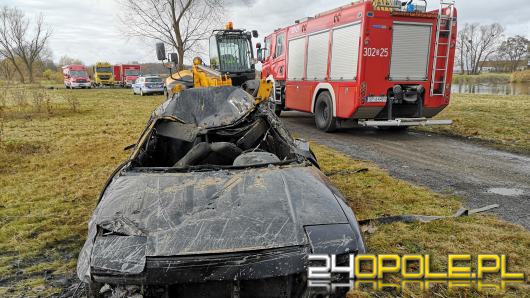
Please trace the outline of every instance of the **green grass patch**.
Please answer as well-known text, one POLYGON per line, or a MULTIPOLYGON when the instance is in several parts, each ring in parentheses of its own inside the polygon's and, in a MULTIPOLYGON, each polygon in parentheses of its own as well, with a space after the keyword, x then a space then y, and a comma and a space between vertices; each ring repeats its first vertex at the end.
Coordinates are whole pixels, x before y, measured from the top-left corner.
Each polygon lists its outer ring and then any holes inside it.
POLYGON ((451 102, 447 108, 434 118, 443 119, 451 119, 455 122, 450 126, 446 126, 418 128, 417 129, 449 135, 461 136, 491 143, 503 149, 517 152, 530 153, 530 95, 507 96, 499 95, 465 94, 452 94, 451 102))

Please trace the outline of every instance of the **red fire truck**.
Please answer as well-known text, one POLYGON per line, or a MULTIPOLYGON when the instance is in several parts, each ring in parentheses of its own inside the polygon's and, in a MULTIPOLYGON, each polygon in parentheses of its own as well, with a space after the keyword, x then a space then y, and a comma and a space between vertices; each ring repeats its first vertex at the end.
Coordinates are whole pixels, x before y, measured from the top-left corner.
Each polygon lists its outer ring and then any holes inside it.
POLYGON ((131 87, 140 74, 141 72, 141 66, 134 64, 122 64, 120 65, 114 65, 113 68, 114 80, 116 84, 122 87, 131 87))
POLYGON ((64 84, 65 88, 69 89, 80 88, 91 88, 91 81, 88 74, 85 65, 67 65, 62 67, 63 73, 64 84))
POLYGON ((439 125, 452 124, 451 120, 430 120, 449 104, 451 82, 457 32, 456 21, 457 14, 453 0, 441 0, 439 10, 426 11, 426 5, 417 4, 412 1, 405 2, 390 0, 361 0, 311 17, 296 21, 294 25, 279 29, 265 38, 264 47, 258 44, 258 58, 262 63, 262 78, 272 77, 275 82, 275 92, 271 102, 279 116, 282 110, 295 110, 314 113, 317 128, 330 132, 339 127, 355 125, 383 127, 387 126, 439 125))

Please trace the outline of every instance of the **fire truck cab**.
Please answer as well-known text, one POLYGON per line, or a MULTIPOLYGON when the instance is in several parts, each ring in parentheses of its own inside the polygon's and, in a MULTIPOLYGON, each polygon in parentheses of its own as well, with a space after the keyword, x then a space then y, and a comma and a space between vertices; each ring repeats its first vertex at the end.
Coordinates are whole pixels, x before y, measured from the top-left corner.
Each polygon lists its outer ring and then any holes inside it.
POLYGON ((279 29, 265 38, 263 48, 258 44, 258 58, 262 63, 262 78, 273 77, 276 93, 271 101, 278 115, 283 110, 295 110, 314 113, 317 127, 325 131, 332 131, 338 127, 354 124, 365 126, 398 126, 452 124, 450 120, 430 120, 449 104, 452 72, 456 39, 456 10, 452 1, 441 2, 438 10, 426 12, 426 3, 416 4, 411 1, 405 2, 390 0, 361 1, 296 21, 294 25, 279 29))

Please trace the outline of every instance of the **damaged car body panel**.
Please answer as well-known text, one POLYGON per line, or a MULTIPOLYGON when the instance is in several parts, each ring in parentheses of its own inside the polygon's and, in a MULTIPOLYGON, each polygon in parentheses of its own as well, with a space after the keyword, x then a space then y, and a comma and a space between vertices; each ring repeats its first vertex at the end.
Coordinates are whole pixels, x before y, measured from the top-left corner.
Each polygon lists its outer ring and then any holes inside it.
POLYGON ((78 260, 78 277, 88 283, 159 285, 198 283, 212 281, 263 280, 305 273, 308 253, 344 254, 364 252, 364 246, 355 216, 319 169, 307 143, 292 138, 275 115, 264 105, 255 105, 253 97, 241 89, 232 87, 217 87, 185 90, 162 104, 152 115, 129 161, 119 168, 109 180, 89 223, 88 238, 78 260))

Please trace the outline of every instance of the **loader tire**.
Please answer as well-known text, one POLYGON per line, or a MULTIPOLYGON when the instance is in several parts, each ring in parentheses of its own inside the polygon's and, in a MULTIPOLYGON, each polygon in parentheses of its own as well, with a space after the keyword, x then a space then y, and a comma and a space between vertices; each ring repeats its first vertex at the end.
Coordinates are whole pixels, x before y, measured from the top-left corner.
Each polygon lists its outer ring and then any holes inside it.
POLYGON ((326 132, 332 132, 336 130, 337 126, 337 122, 335 117, 333 117, 333 105, 331 97, 329 92, 321 92, 317 98, 314 110, 315 117, 315 121, 317 128, 326 132))

